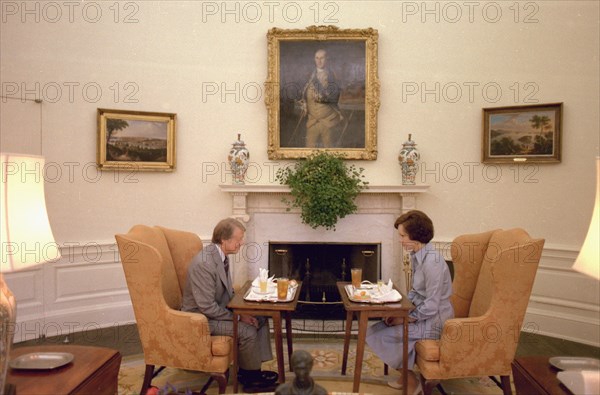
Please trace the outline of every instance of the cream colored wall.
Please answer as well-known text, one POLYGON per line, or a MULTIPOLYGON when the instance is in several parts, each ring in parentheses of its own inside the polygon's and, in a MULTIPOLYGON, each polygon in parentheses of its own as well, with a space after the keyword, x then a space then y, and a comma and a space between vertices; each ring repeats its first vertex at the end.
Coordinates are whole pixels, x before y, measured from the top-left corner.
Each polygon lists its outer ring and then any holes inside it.
MULTIPOLYGON (((377 161, 359 163, 371 184, 396 184, 401 181, 397 153, 410 132, 418 144, 426 171, 421 171, 418 181, 431 185, 430 193, 419 199, 419 206, 433 217, 437 230, 436 239, 447 241, 459 234, 495 228, 524 227, 534 236, 546 238, 546 246, 569 256, 558 264, 560 270, 568 269, 585 236, 593 202, 594 159, 599 149, 599 3, 590 1, 474 2, 351 1, 321 2, 213 2, 171 1, 87 2, 83 3, 2 1, 1 62, 2 94, 18 98, 42 97, 42 153, 52 165, 46 190, 50 219, 58 242, 78 245, 112 243, 114 232, 124 232, 137 223, 156 224, 194 231, 208 238, 215 222, 231 213, 231 197, 219 191, 218 184, 231 182, 224 161, 231 143, 241 131, 255 165, 249 176, 257 183, 274 183, 273 170, 284 164, 267 160, 267 115, 261 92, 267 72, 266 32, 270 27, 301 28, 316 24, 333 24, 342 28, 376 28, 379 32, 379 75, 381 83, 377 161), (96 108, 177 112, 177 169, 173 174, 96 172, 96 108), (525 167, 481 165, 481 108, 539 103, 564 102, 563 163, 525 167), (440 96, 409 94, 414 87, 437 90, 440 96), (213 87, 220 89, 216 95, 206 94, 213 87), (457 97, 456 85, 463 90, 457 97)), ((2 149, 39 152, 39 109, 35 103, 2 99, 2 149)), ((598 326, 597 296, 585 297, 584 319, 598 326)), ((554 273, 537 276, 546 289, 552 287, 554 273)), ((598 287, 577 277, 588 288, 598 287)))

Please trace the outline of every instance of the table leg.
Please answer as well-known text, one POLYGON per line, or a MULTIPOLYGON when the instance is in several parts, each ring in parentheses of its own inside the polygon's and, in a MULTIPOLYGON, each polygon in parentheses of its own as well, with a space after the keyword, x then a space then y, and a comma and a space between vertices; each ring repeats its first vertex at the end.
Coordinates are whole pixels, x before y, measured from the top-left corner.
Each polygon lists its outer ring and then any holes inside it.
POLYGON ((345 331, 344 344, 343 355, 341 375, 346 375, 347 362, 349 350, 349 344, 350 340, 352 323, 353 319, 353 314, 351 311, 347 311, 346 316, 345 331))
POLYGON ((232 373, 233 385, 233 392, 238 394, 238 377, 237 379, 238 373, 238 326, 239 314, 233 309, 233 318, 232 316, 233 326, 232 340, 233 346, 233 369, 232 373))
POLYGON ((276 351, 277 361, 279 380, 280 383, 285 383, 285 371, 283 353, 282 327, 281 315, 280 311, 276 311, 273 315, 274 331, 276 351))
POLYGON ((408 353, 408 333, 409 329, 408 320, 408 316, 404 317, 403 324, 403 357, 402 372, 403 394, 407 395, 407 379, 408 371, 407 367, 408 353))
POLYGON ((353 392, 359 392, 361 373, 364 353, 366 337, 366 333, 368 324, 368 315, 364 313, 358 311, 358 320, 359 324, 356 354, 356 359, 354 377, 353 388, 353 392))
POLYGON ((288 354, 288 358, 289 368, 290 372, 293 371, 292 367, 291 358, 293 351, 292 330, 291 312, 287 311, 283 314, 285 314, 286 330, 287 342, 288 354))

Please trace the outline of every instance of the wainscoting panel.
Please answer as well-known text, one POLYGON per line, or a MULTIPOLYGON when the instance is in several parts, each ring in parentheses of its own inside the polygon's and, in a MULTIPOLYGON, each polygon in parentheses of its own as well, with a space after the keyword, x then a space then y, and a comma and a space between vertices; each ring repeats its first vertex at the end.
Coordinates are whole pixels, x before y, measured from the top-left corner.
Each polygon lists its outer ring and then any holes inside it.
POLYGON ((61 251, 62 256, 58 261, 45 264, 32 270, 6 274, 6 280, 17 300, 17 325, 15 333, 15 342, 19 342, 44 337, 62 335, 94 329, 105 328, 135 322, 133 311, 116 244, 112 243, 91 243, 62 246, 61 251))
MULTIPOLYGON (((116 245, 112 243, 98 244, 90 243, 86 245, 65 247, 61 249, 62 258, 57 262, 47 264, 33 270, 6 274, 6 281, 17 298, 18 320, 15 342, 100 328, 109 328, 135 322, 130 300, 116 245)), ((574 341, 600 347, 600 331, 599 282, 590 279, 572 270, 578 251, 561 246, 546 246, 543 253, 523 327, 525 331, 574 341)), ((447 255, 447 241, 435 241, 436 246, 447 255)))

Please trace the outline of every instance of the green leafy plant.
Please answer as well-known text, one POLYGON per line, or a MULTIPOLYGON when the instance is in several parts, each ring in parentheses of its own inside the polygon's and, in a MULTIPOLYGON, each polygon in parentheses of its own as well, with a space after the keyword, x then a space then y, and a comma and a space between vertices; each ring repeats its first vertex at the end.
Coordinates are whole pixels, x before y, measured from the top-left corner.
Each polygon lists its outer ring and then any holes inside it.
POLYGON ((296 162, 294 166, 279 169, 276 174, 276 179, 283 185, 290 186, 292 201, 285 198, 281 199, 288 205, 287 211, 294 207, 301 208, 301 221, 315 229, 320 226, 335 230, 335 226, 338 220, 357 211, 357 207, 354 201, 359 192, 367 187, 368 182, 364 181, 363 168, 358 168, 354 165, 347 166, 343 159, 343 155, 324 151, 311 154, 307 159, 296 162))

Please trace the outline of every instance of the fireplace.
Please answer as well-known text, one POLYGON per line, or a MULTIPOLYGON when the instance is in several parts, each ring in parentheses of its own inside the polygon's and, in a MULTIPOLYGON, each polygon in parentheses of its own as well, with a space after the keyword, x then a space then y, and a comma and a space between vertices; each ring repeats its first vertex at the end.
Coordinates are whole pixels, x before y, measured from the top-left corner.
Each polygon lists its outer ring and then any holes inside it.
MULTIPOLYGON (((392 279, 401 289, 405 288, 402 267, 402 251, 397 232, 392 226, 399 215, 416 207, 417 196, 427 191, 428 185, 401 186, 371 185, 355 199, 359 211, 339 220, 335 230, 315 229, 301 223, 299 210, 294 208, 290 210, 281 198, 290 198, 289 188, 279 185, 255 185, 220 185, 221 190, 232 195, 232 216, 242 221, 246 227, 246 243, 243 248, 230 263, 233 276, 234 286, 240 287, 257 276, 260 268, 270 269, 273 274, 294 274, 295 269, 299 275, 305 275, 305 265, 308 257, 311 283, 321 282, 326 278, 335 284, 334 278, 342 278, 342 267, 345 259, 346 266, 345 279, 349 279, 349 268, 353 265, 359 265, 365 257, 360 254, 368 247, 373 249, 374 272, 365 273, 365 278, 371 281, 392 279), (282 264, 283 256, 277 257, 270 250, 270 244, 277 245, 273 250, 293 249, 288 256, 288 263, 282 264), (314 259, 301 250, 306 244, 317 245, 314 259), (338 265, 337 272, 317 273, 317 269, 329 268, 331 263, 338 265), (355 252, 340 252, 335 249, 354 244, 355 252), (341 255, 341 258, 323 258, 319 254, 341 255)), ((306 289, 302 288, 305 310, 315 302, 323 302, 323 290, 319 291, 315 288, 306 296, 306 289)), ((331 292, 326 289, 325 294, 326 303, 339 305, 337 291, 331 292)))
POLYGON ((361 268, 363 273, 363 280, 375 282, 381 277, 381 243, 303 242, 269 242, 268 268, 270 275, 298 280, 302 282, 297 310, 294 315, 299 318, 323 319, 330 318, 343 318, 343 310, 339 293, 336 285, 336 281, 350 281, 350 268, 361 268))

